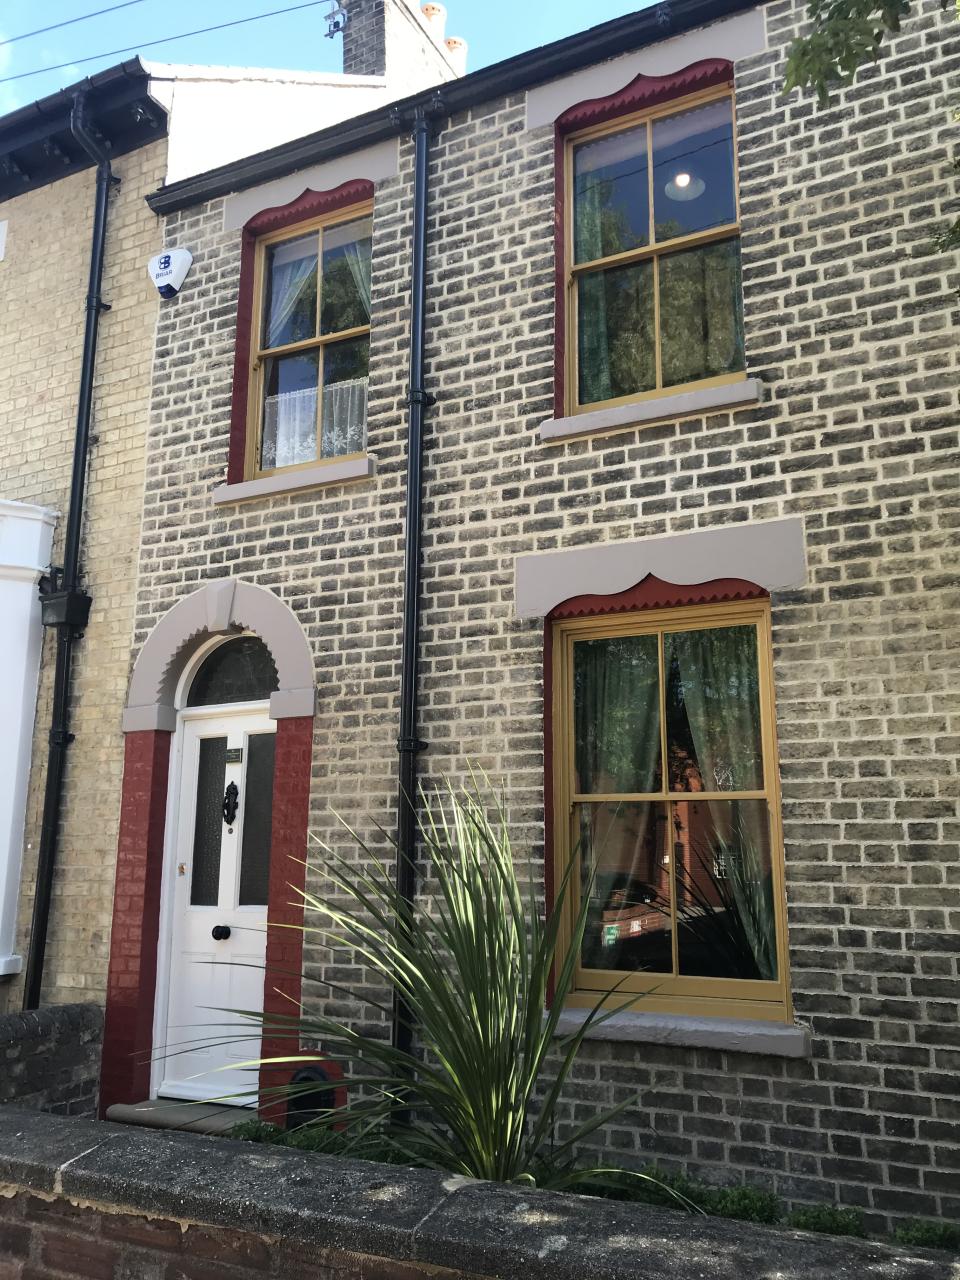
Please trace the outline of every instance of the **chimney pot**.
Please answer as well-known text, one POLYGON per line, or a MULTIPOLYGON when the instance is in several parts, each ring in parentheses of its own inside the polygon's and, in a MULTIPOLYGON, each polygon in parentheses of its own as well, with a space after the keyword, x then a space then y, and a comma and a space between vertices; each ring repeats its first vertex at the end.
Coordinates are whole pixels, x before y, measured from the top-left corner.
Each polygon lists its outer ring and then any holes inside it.
POLYGON ((468 50, 467 42, 462 38, 453 36, 446 39, 445 43, 448 53, 448 57, 457 75, 464 75, 466 71, 467 54, 468 50))
POLYGON ((444 35, 447 11, 443 5, 432 0, 428 0, 428 3, 423 4, 421 11, 428 25, 435 40, 442 45, 444 41, 444 35))

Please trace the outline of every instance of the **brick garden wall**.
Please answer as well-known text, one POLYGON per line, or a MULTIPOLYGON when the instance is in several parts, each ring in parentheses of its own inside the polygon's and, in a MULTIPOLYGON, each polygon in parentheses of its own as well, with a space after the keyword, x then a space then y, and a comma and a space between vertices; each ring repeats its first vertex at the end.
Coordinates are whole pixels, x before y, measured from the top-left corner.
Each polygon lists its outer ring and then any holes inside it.
POLYGON ((51 1006, 33 1012, 0 1014, 0 1104, 15 1103, 62 1115, 91 1116, 96 1115, 103 1022, 102 1009, 90 1003, 68 1006, 51 1006))
POLYGON ((955 1280, 954 1259, 945 1253, 787 1231, 667 1210, 458 1179, 436 1171, 400 1168, 192 1135, 28 1114, 18 1109, 0 1107, 0 1280, 251 1280, 256 1277, 309 1280, 578 1280, 590 1274, 609 1280, 704 1280, 768 1280, 772 1271, 809 1280, 852 1276, 859 1280, 955 1280))
POLYGON ((467 1272, 319 1247, 315 1243, 265 1237, 256 1233, 148 1216, 21 1193, 0 1198, 0 1280, 251 1280, 415 1280, 472 1280, 467 1272))
MULTIPOLYGON (((747 370, 766 384, 760 407, 626 430, 600 439, 540 445, 535 428, 553 412, 553 137, 550 128, 526 132, 523 95, 491 102, 449 122, 433 147, 426 382, 439 398, 426 429, 422 699, 426 773, 463 775, 468 758, 505 781, 517 845, 539 870, 543 858, 542 625, 513 617, 512 574, 517 554, 796 515, 804 517, 810 576, 804 588, 773 598, 793 995, 798 1016, 813 1026, 814 1056, 805 1062, 626 1044, 585 1046, 571 1103, 575 1112, 632 1095, 638 1102, 607 1137, 617 1158, 637 1165, 654 1158, 712 1179, 764 1182, 790 1203, 828 1199, 863 1207, 874 1226, 898 1215, 958 1216, 960 867, 957 818, 956 593, 958 321, 956 261, 925 251, 950 202, 948 97, 958 69, 957 25, 932 2, 828 110, 779 94, 785 50, 798 30, 797 6, 778 2, 767 6, 769 51, 736 64, 747 370)), ((272 589, 297 614, 315 650, 319 700, 315 739, 313 825, 340 843, 330 807, 369 831, 368 814, 390 829, 394 819, 401 589, 411 148, 403 142, 400 177, 378 187, 375 208, 369 446, 379 465, 373 481, 214 509, 209 494, 225 474, 240 236, 223 232, 219 200, 171 217, 167 238, 195 252, 192 286, 160 313, 137 616, 137 644, 176 601, 207 579, 233 573, 272 589)), ((307 972, 351 987, 366 978, 348 957, 309 953, 307 972)), ((359 1019, 360 1009, 338 994, 327 1011, 359 1019)))
MULTIPOLYGON (((121 184, 111 196, 102 293, 112 309, 101 317, 91 433, 82 570, 93 603, 87 634, 76 650, 71 718, 76 741, 69 754, 43 992, 44 1001, 104 1000, 123 755, 119 724, 128 679, 150 379, 157 298, 144 266, 161 245, 161 228, 143 199, 163 178, 167 142, 159 141, 114 161, 121 184)), ((1 216, 8 221, 6 255, 0 266, 0 401, 4 406, 4 428, 0 435, 0 490, 4 498, 47 506, 59 511, 52 560, 60 565, 70 482, 83 334, 95 176, 91 169, 3 203, 1 216)), ((33 881, 42 809, 56 636, 45 636, 24 839, 24 863, 18 948, 24 954, 33 904, 33 881)), ((21 980, 0 982, 0 1010, 20 1006, 21 980)))

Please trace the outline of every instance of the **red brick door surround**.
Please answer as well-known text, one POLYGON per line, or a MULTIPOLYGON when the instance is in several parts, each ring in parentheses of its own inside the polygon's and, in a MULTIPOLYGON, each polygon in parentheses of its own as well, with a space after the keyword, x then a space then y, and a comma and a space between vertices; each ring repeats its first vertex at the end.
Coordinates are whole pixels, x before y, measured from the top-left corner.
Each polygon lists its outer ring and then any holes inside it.
MULTIPOLYGON (((177 721, 175 689, 179 674, 205 638, 250 629, 265 641, 278 668, 280 689, 270 697, 270 714, 276 726, 264 995, 265 1030, 262 1057, 289 1056, 299 1051, 295 1033, 283 1034, 282 1021, 295 1011, 301 993, 302 934, 296 927, 302 920, 313 740, 313 660, 307 641, 293 614, 272 591, 228 579, 210 583, 179 603, 154 628, 135 664, 124 721, 125 753, 106 1005, 100 1100, 101 1115, 113 1103, 137 1103, 150 1096, 164 854, 169 803, 171 744, 177 721)), ((261 1091, 290 1079, 293 1066, 260 1069, 261 1091)))
MULTIPOLYGON (((100 1111, 117 1102, 134 1103, 150 1097, 161 890, 169 782, 171 732, 157 730, 127 733, 126 742, 101 1078, 100 1111)), ((302 935, 295 926, 303 919, 299 892, 304 888, 313 733, 313 717, 296 717, 277 720, 272 820, 264 1008, 265 1020, 289 1017, 301 995, 302 935)), ((289 1056, 297 1047, 290 1037, 276 1031, 263 1036, 262 1057, 289 1056)), ((260 1072, 261 1088, 268 1089, 291 1078, 292 1067, 264 1068, 260 1072)))

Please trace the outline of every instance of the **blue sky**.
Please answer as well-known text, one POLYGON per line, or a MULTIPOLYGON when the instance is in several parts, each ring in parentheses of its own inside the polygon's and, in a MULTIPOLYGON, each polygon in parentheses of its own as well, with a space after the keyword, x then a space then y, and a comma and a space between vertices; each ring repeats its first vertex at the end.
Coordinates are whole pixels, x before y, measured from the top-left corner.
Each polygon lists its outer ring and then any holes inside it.
MULTIPOLYGON (((0 45, 0 115, 128 57, 126 53, 80 62, 85 55, 132 46, 227 21, 288 7, 303 0, 163 0, 137 0, 124 9, 28 39, 0 45), (62 69, 3 83, 5 77, 60 63, 70 64, 62 69)), ((518 4, 516 0, 446 0, 448 12, 447 34, 462 36, 469 44, 468 68, 472 70, 646 6, 647 0, 542 0, 518 4)), ((328 0, 314 7, 217 32, 143 49, 143 57, 165 62, 226 64, 316 70, 340 70, 340 40, 324 38, 328 0)), ((0 7, 0 41, 119 3, 115 0, 5 0, 0 7)))

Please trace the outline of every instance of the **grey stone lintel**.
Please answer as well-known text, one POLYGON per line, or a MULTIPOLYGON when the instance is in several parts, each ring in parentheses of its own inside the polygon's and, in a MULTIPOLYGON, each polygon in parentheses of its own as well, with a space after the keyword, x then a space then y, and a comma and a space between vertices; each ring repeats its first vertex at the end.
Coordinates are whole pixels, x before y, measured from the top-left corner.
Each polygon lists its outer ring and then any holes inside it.
POLYGON ((628 404, 588 411, 565 417, 547 419, 539 428, 541 442, 546 443, 633 427, 660 421, 698 415, 724 409, 755 405, 761 402, 763 384, 759 379, 746 378, 737 382, 661 396, 628 404))
POLYGON ((544 617, 560 603, 580 595, 611 595, 626 590, 652 574, 664 582, 676 585, 693 585, 725 578, 743 579, 769 591, 803 586, 806 576, 803 518, 796 515, 773 520, 737 523, 631 541, 603 543, 517 556, 515 563, 515 609, 517 618, 544 617))
POLYGON ((423 1274, 438 1266, 459 1274, 511 1280, 703 1280, 770 1280, 774 1275, 809 1280, 955 1280, 954 1260, 945 1253, 766 1227, 745 1222, 690 1215, 676 1210, 473 1180, 440 1171, 385 1165, 218 1138, 57 1116, 15 1108, 0 1108, 0 1178, 6 1198, 36 1191, 50 1200, 81 1201, 96 1209, 198 1223, 378 1259, 377 1275, 409 1270, 408 1262, 423 1274))
MULTIPOLYGON (((600 1023, 589 1028, 585 1036, 587 1040, 715 1049, 770 1057, 807 1058, 811 1053, 811 1034, 807 1027, 797 1024, 788 1025, 764 1021, 649 1013, 627 1010, 613 1014, 600 1023)), ((567 1009, 561 1013, 556 1032, 557 1036, 573 1035, 582 1025, 590 1013, 584 1009, 567 1009)))
POLYGON ((369 478, 375 474, 376 462, 372 456, 365 455, 318 464, 293 471, 284 471, 252 480, 217 486, 213 492, 213 503, 218 505, 270 496, 278 494, 295 493, 305 490, 369 478))

